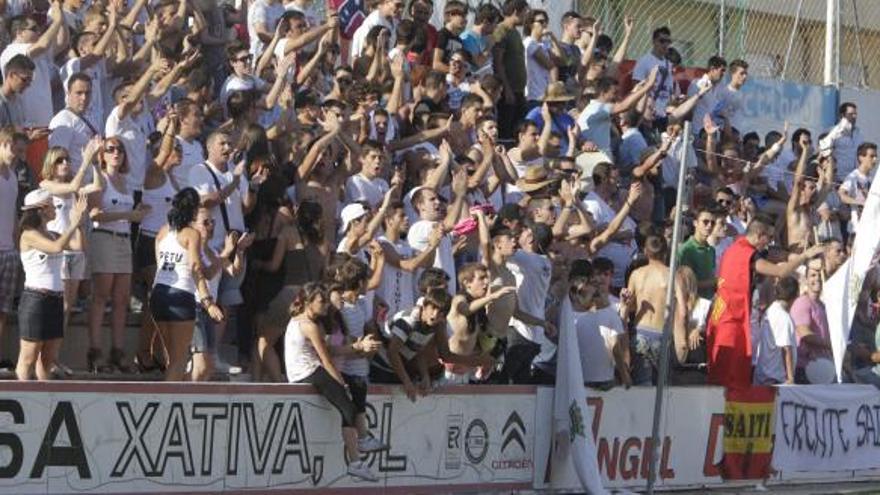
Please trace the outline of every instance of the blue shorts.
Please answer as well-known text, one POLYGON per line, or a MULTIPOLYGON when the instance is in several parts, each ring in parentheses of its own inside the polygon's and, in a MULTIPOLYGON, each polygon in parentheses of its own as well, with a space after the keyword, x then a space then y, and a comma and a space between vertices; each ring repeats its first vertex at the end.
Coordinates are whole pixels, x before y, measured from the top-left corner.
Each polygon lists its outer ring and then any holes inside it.
POLYGON ((155 322, 170 322, 193 321, 196 317, 196 304, 194 294, 162 284, 158 284, 153 287, 150 298, 150 307, 155 322))
POLYGON ((203 308, 197 306, 196 315, 195 328, 193 334, 191 346, 193 353, 208 353, 216 350, 215 322, 203 308))

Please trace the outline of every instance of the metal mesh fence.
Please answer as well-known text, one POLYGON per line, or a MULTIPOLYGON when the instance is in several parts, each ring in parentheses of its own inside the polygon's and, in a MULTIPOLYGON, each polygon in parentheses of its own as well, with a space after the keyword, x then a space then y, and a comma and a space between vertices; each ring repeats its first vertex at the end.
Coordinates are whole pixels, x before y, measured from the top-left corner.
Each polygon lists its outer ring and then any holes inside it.
MULTIPOLYGON (((578 0, 577 7, 581 14, 597 18, 602 24, 603 30, 619 43, 623 38, 623 20, 628 14, 634 18, 635 26, 627 58, 637 58, 651 49, 651 32, 659 26, 667 26, 672 30, 673 45, 682 55, 683 64, 689 66, 703 66, 711 55, 721 54, 729 61, 739 57, 749 62, 751 75, 767 78, 780 78, 812 84, 823 84, 825 80, 824 65, 827 0, 578 0)), ((880 88, 880 60, 870 56, 880 50, 880 0, 833 0, 835 11, 833 65, 830 82, 848 86, 880 88)))

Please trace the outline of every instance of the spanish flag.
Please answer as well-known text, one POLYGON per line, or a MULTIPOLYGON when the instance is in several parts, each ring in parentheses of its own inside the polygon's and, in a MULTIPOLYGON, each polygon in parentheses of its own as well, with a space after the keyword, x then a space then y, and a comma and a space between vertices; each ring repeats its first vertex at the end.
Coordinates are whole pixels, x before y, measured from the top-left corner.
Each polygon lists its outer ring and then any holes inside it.
POLYGON ((756 250, 749 242, 745 236, 740 236, 725 252, 719 265, 717 290, 707 325, 708 382, 730 388, 744 388, 751 386, 751 343, 750 318, 753 271, 753 261, 756 250))

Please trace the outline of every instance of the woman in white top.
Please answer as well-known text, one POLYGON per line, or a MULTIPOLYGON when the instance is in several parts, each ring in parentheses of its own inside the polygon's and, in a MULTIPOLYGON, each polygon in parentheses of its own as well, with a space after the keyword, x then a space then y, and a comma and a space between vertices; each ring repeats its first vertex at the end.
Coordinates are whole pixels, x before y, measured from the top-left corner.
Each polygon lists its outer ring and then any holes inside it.
POLYGON ((168 361, 165 373, 165 381, 180 381, 184 378, 188 351, 192 338, 196 315, 196 294, 198 293, 201 304, 210 317, 216 321, 223 321, 224 315, 212 297, 203 271, 201 251, 201 234, 192 226, 199 208, 199 196, 195 189, 188 187, 176 194, 169 212, 167 225, 162 227, 156 237, 156 248, 157 270, 151 295, 151 313, 166 346, 168 361))
MULTIPOLYGON (((224 272, 231 277, 238 276, 243 268, 244 253, 254 237, 251 233, 239 238, 235 232, 227 233, 223 250, 217 254, 208 244, 213 237, 215 225, 211 209, 200 207, 193 225, 200 235, 200 250, 204 277, 208 282, 209 295, 216 301, 221 277, 224 272)), ((191 348, 192 352, 192 366, 191 377, 193 381, 206 381, 211 378, 215 366, 214 359, 217 349, 214 322, 201 303, 196 305, 196 319, 191 348)))
MULTIPOLYGON (((369 481, 379 481, 369 468, 365 461, 360 460, 356 422, 357 409, 348 392, 344 378, 335 365, 329 348, 326 342, 327 336, 320 321, 327 315, 330 302, 328 291, 324 285, 315 283, 307 283, 292 304, 293 317, 287 327, 284 344, 287 375, 290 382, 312 384, 322 396, 328 400, 342 415, 342 435, 347 457, 350 461, 347 474, 369 481)), ((364 344, 360 342, 356 342, 351 345, 352 350, 360 351, 364 344)))
MULTIPOLYGON (((71 176, 71 168, 70 155, 64 147, 52 146, 45 155, 41 172, 43 179, 39 184, 40 188, 51 193, 55 211, 55 218, 47 224, 48 230, 61 236, 70 226, 69 214, 78 197, 101 191, 103 187, 101 174, 96 170, 92 170, 93 180, 89 185, 83 185, 85 176, 102 144, 100 138, 96 136, 87 145, 83 154, 83 162, 77 173, 71 176)), ((68 326, 70 312, 76 302, 81 281, 87 279, 86 266, 86 239, 82 229, 77 229, 63 253, 62 279, 64 280, 64 329, 68 326)))
MULTIPOLYGON (((154 157, 146 172, 142 200, 149 209, 140 224, 134 248, 134 276, 140 278, 148 288, 153 285, 156 269, 155 240, 159 230, 165 225, 172 199, 180 188, 175 179, 173 171, 182 161, 182 145, 175 137, 179 129, 179 121, 174 113, 171 113, 157 150, 153 152, 154 157)), ((156 328, 151 318, 142 318, 139 348, 134 358, 135 364, 142 374, 160 368, 158 361, 154 356, 161 355, 154 346, 157 341, 155 337, 156 328)), ((149 298, 146 298, 143 313, 149 313, 149 298)))
POLYGON ((88 366, 91 371, 96 372, 102 353, 99 347, 101 331, 106 303, 111 301, 111 349, 107 369, 126 372, 130 369, 123 363, 124 355, 122 348, 130 294, 132 266, 132 253, 130 239, 130 223, 142 221, 149 207, 142 203, 135 207, 133 196, 128 188, 126 178, 129 168, 125 147, 119 137, 112 137, 104 140, 99 160, 105 186, 101 192, 89 195, 89 215, 94 224, 89 240, 88 260, 92 273, 93 287, 89 318, 89 349, 87 355, 88 366))
POLYGON ((20 336, 20 349, 16 372, 18 380, 28 380, 32 378, 35 366, 37 380, 51 379, 50 370, 55 361, 63 338, 64 322, 63 282, 61 276, 63 258, 61 254, 79 229, 86 206, 85 196, 80 196, 71 209, 68 228, 60 235, 48 230, 48 223, 56 217, 51 194, 47 191, 39 189, 26 194, 20 224, 21 233, 19 243, 22 264, 25 274, 25 285, 18 308, 18 324, 20 336))

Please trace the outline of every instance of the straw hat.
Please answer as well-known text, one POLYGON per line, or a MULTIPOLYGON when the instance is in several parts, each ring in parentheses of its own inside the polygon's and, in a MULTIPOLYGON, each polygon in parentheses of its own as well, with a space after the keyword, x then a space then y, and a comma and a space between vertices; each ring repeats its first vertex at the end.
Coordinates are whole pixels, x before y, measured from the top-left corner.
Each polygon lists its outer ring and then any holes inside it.
POLYGON ((551 178, 546 168, 542 166, 534 166, 528 168, 525 173, 524 176, 517 180, 516 185, 520 190, 527 193, 541 189, 558 180, 558 178, 551 178))
POLYGON ((564 82, 557 81, 549 84, 543 96, 542 101, 547 103, 558 102, 567 102, 573 100, 575 97, 567 92, 564 82))

